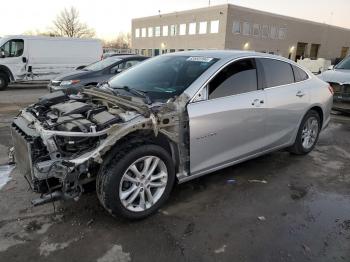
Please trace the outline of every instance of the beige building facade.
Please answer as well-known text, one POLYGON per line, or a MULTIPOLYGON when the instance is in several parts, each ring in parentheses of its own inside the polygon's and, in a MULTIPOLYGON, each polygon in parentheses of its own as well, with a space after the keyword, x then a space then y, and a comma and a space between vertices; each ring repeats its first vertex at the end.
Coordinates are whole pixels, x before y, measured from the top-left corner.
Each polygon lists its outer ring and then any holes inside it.
POLYGON ((145 55, 153 56, 169 52, 198 49, 228 49, 251 50, 280 55, 295 60, 302 57, 334 59, 350 55, 350 29, 274 14, 229 4, 221 5, 148 17, 132 19, 132 48, 138 53, 145 55))

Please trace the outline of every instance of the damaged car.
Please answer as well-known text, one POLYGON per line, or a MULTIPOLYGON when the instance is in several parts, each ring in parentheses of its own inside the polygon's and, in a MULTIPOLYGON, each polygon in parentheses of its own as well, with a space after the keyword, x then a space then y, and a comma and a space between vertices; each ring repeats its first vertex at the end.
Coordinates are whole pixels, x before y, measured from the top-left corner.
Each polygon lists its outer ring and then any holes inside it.
POLYGON ((286 149, 295 154, 307 154, 315 147, 320 132, 329 123, 332 104, 332 90, 329 85, 288 59, 271 55, 239 51, 190 51, 163 55, 148 60, 116 76, 98 88, 85 89, 79 96, 70 97, 62 92, 55 92, 40 98, 38 102, 22 110, 12 125, 12 134, 17 165, 34 190, 42 195, 31 202, 38 205, 58 200, 77 199, 83 194, 85 184, 95 181, 97 195, 101 203, 110 214, 131 219, 143 218, 157 211, 167 200, 175 183, 182 183, 228 166, 277 150, 286 149))

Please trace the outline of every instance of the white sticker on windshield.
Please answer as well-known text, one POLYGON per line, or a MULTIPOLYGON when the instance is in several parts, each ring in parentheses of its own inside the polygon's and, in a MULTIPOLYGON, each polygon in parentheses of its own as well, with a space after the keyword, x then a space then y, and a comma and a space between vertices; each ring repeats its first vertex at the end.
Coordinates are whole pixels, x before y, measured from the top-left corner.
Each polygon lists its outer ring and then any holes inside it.
POLYGON ((202 62, 209 62, 213 60, 213 58, 207 57, 191 57, 187 58, 187 61, 202 62))

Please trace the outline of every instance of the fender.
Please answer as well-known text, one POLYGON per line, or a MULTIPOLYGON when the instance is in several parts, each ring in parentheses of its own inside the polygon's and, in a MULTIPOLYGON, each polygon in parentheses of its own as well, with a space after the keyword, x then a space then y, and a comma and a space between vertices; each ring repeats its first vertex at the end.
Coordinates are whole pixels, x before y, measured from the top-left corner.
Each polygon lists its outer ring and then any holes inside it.
POLYGON ((7 66, 3 65, 0 64, 0 72, 4 72, 8 75, 10 82, 11 82, 15 81, 14 77, 11 71, 7 66))

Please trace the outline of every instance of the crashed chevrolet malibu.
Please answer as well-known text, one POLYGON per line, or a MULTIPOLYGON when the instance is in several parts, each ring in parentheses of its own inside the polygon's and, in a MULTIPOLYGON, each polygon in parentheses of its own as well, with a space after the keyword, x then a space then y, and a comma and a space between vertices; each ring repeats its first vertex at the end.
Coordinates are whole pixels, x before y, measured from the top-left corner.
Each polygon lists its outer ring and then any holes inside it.
POLYGON ((85 184, 95 181, 98 198, 108 212, 131 219, 143 218, 153 213, 167 200, 175 182, 181 183, 225 167, 277 150, 286 149, 295 154, 306 154, 314 148, 320 132, 329 123, 332 104, 332 90, 329 85, 291 61, 280 57, 252 52, 228 51, 192 51, 163 55, 146 61, 120 74, 97 88, 87 89, 79 95, 72 97, 59 92, 42 97, 39 102, 24 109, 14 121, 12 127, 15 157, 17 164, 34 191, 41 193, 41 197, 33 200, 34 206, 58 200, 77 199, 83 194, 85 184))

